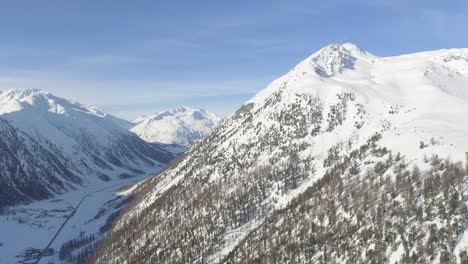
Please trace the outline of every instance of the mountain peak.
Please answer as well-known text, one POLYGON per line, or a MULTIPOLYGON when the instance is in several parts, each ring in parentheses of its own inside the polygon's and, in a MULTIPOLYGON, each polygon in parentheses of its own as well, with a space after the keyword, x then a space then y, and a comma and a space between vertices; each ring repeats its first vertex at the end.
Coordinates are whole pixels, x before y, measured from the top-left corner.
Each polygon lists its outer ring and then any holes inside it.
POLYGON ((191 108, 186 106, 181 106, 177 107, 173 109, 171 109, 171 111, 176 112, 183 112, 191 110, 191 108))
POLYGON ((178 106, 180 107, 176 107, 163 112, 157 113, 158 114, 164 113, 165 112, 169 112, 174 114, 177 113, 190 113, 199 112, 205 114, 210 113, 204 109, 201 108, 197 109, 191 107, 185 106, 178 106))
POLYGON ((73 101, 58 97, 49 92, 39 89, 11 89, 0 95, 0 102, 2 106, 0 109, 0 114, 20 111, 26 108, 34 109, 35 112, 53 112, 57 114, 62 114, 67 112, 73 108, 80 109, 81 111, 96 114, 101 114, 95 108, 86 106, 73 101))
POLYGON ((362 53, 363 52, 358 46, 352 43, 344 43, 340 44, 336 43, 332 43, 324 47, 317 52, 315 53, 321 53, 325 51, 330 52, 334 52, 342 50, 343 50, 353 53, 351 52, 355 52, 362 53))
POLYGON ((5 97, 13 99, 20 100, 30 96, 39 95, 39 94, 44 95, 50 95, 50 93, 46 91, 39 89, 11 89, 2 94, 5 97))
POLYGON ((132 131, 143 139, 149 142, 159 142, 167 144, 175 144, 189 146, 207 134, 212 128, 218 124, 221 120, 218 116, 203 109, 195 109, 184 106, 175 108, 148 116, 145 116, 138 118, 134 121, 135 126, 130 130, 132 131))
POLYGON ((354 44, 350 43, 345 43, 343 44, 331 44, 326 46, 315 53, 306 60, 310 64, 314 67, 316 73, 323 77, 329 78, 342 73, 346 69, 354 69, 355 62, 359 58, 372 56, 364 51, 363 51, 354 44))

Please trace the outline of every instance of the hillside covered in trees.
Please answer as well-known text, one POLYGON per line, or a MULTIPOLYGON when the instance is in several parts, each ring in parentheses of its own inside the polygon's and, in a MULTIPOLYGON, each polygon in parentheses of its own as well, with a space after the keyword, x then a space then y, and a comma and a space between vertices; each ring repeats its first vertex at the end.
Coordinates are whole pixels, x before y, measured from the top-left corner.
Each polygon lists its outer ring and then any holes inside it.
POLYGON ((468 50, 443 50, 392 57, 376 57, 351 44, 327 46, 303 61, 288 73, 273 82, 245 104, 234 114, 227 118, 204 139, 158 174, 140 184, 133 193, 134 198, 115 220, 105 239, 99 244, 93 258, 94 263, 426 263, 466 263, 468 242, 466 203, 468 134, 468 71, 468 50))

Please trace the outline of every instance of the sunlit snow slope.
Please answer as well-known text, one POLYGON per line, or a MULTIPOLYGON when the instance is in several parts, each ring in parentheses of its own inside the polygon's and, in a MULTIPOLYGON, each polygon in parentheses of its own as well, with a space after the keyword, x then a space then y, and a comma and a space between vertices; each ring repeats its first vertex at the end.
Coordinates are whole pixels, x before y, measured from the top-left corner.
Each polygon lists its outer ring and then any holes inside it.
POLYGON ((135 125, 131 130, 132 131, 143 139, 149 142, 157 142, 167 144, 174 144, 188 147, 209 133, 221 120, 218 116, 203 109, 193 109, 186 107, 177 108, 162 112, 157 113, 153 115, 141 117, 134 121, 135 125))
MULTIPOLYGON (((382 158, 392 161, 380 173, 391 176, 394 171, 401 171, 401 156, 408 163, 425 169, 429 166, 425 158, 435 154, 442 158, 449 157, 456 161, 465 161, 465 154, 468 150, 468 49, 440 50, 393 57, 378 57, 361 50, 353 44, 333 45, 325 47, 301 62, 288 73, 274 81, 245 104, 234 114, 226 119, 199 143, 193 146, 184 156, 161 173, 148 180, 136 190, 137 197, 117 222, 112 232, 99 250, 96 259, 98 263, 133 263, 150 262, 173 263, 213 263, 222 262, 230 253, 242 248, 253 250, 268 246, 267 242, 259 244, 249 244, 249 234, 271 218, 275 210, 287 207, 288 203, 338 166, 345 169, 340 175, 348 175, 350 165, 354 173, 366 177, 366 172, 378 171, 376 165, 382 158), (392 154, 399 154, 397 159, 390 158, 392 154)), ((249 252, 243 251, 235 254, 234 260, 247 256, 249 252)), ((281 236, 268 241, 282 243, 281 236)), ((305 230, 294 230, 292 224, 289 230, 299 234, 305 230)))

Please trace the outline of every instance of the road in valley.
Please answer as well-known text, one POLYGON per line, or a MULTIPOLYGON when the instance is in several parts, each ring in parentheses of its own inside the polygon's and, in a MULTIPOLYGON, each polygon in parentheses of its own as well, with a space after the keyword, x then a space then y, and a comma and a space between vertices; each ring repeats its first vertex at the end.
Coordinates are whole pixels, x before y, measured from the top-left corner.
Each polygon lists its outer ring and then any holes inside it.
MULTIPOLYGON (((60 227, 55 233, 45 248, 40 251, 42 251, 46 252, 51 246, 69 221, 76 213, 85 200, 94 194, 109 190, 110 189, 120 187, 141 181, 143 178, 139 179, 133 179, 116 184, 91 192, 85 195, 81 198, 77 204, 73 209, 71 213, 64 221, 61 225, 60 227)), ((45 255, 41 254, 39 255, 38 255, 36 260, 32 262, 25 262, 26 260, 22 262, 20 260, 20 263, 31 263, 38 264, 44 256, 45 255)))

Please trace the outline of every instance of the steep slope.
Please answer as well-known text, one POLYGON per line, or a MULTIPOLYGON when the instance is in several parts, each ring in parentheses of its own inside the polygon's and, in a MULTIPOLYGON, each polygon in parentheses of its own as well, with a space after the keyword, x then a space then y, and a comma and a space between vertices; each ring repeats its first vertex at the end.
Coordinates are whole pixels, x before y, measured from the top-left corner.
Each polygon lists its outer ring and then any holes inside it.
POLYGON ((143 139, 149 142, 157 142, 167 144, 174 144, 188 147, 209 133, 213 127, 219 124, 221 120, 218 116, 203 109, 193 109, 186 107, 179 107, 168 111, 160 112, 150 116, 143 116, 134 121, 135 125, 131 130, 132 131, 143 139))
POLYGON ((12 205, 19 201, 25 201, 50 197, 51 193, 61 192, 69 188, 73 188, 73 184, 79 184, 83 180, 66 168, 63 163, 64 157, 59 156, 44 148, 33 139, 26 134, 18 131, 5 120, 0 119, 0 170, 2 173, 0 179, 0 206, 12 205))
POLYGON ((18 197, 17 202, 49 197, 54 194, 83 185, 90 184, 97 181, 106 181, 120 177, 128 177, 148 169, 161 167, 172 159, 174 156, 156 145, 149 144, 127 130, 130 123, 102 112, 91 106, 86 106, 60 98, 41 90, 11 90, 0 95, 0 114, 3 133, 0 137, 3 151, 0 175, 3 189, 2 194, 8 194, 9 198, 1 199, 0 206, 13 204, 18 197))
MULTIPOLYGON (((391 204, 396 207, 404 198, 398 195, 380 196, 369 204, 361 196, 383 185, 382 190, 387 191, 396 186, 413 186, 407 164, 421 167, 423 181, 449 174, 451 179, 466 179, 466 171, 459 165, 440 161, 440 157, 450 157, 456 161, 464 161, 468 145, 468 96, 468 49, 435 51, 392 57, 376 57, 350 44, 327 46, 303 61, 287 74, 274 81, 215 129, 202 141, 158 175, 146 181, 135 191, 136 199, 122 214, 95 256, 96 263, 139 263, 143 262, 180 263, 240 263, 341 262, 366 261, 366 257, 355 255, 373 245, 358 243, 359 247, 351 247, 353 242, 375 237, 372 229, 362 227, 373 215, 365 215, 366 209, 391 204), (340 229, 340 223, 331 220, 332 215, 358 224, 335 236, 330 231, 316 239, 315 228, 340 229), (356 199, 352 205, 338 204, 334 191, 348 200, 351 192, 356 199), (313 211, 323 216, 329 201, 335 201, 333 214, 318 218, 313 211), (303 238, 300 233, 313 235, 312 240, 297 244, 291 237, 303 238), (268 259, 264 252, 291 253, 268 259), (344 241, 335 251, 330 250, 333 241, 344 241), (296 219, 289 218, 296 215, 306 218, 295 228, 296 219), (367 181, 373 185, 362 186, 367 181)), ((431 203, 448 202, 450 196, 442 196, 457 187, 458 196, 451 199, 463 205, 455 208, 456 212, 441 220, 439 211, 434 212, 431 207, 424 212, 422 225, 410 224, 410 210, 394 219, 391 210, 381 212, 385 221, 401 220, 400 233, 390 233, 385 250, 375 251, 382 263, 403 258, 403 253, 416 247, 407 238, 412 229, 421 227, 421 234, 429 233, 431 224, 440 223, 434 232, 439 232, 464 215, 466 183, 462 181, 447 189, 429 188, 436 191, 433 195, 421 198, 431 203)), ((451 258, 463 247, 458 243, 466 230, 463 223, 457 222, 457 231, 449 248, 436 246, 426 260, 449 253, 451 258)))

